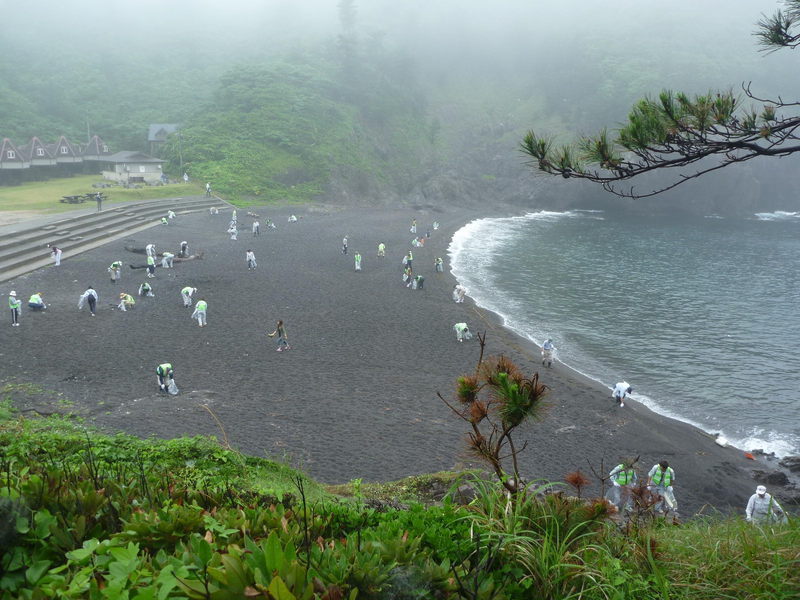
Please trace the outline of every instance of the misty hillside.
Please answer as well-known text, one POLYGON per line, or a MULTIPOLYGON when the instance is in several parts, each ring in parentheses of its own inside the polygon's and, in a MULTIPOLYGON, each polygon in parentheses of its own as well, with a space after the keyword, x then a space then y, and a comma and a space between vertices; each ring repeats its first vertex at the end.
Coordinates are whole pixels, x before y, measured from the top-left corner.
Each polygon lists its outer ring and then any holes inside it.
POLYGON ((710 212, 750 212, 754 207, 789 209, 797 203, 788 182, 795 163, 789 159, 741 165, 652 200, 631 203, 607 196, 598 189, 533 176, 517 147, 527 128, 568 138, 621 124, 635 99, 668 87, 693 93, 732 88, 749 81, 761 96, 800 97, 792 55, 760 55, 751 34, 758 17, 779 7, 773 0, 678 2, 660 7, 624 0, 613 8, 576 1, 550 3, 509 0, 489 6, 482 2, 354 0, 188 2, 145 0, 119 18, 122 2, 79 1, 50 5, 45 15, 1 1, 0 136, 22 144, 34 135, 49 139, 62 134, 78 141, 97 133, 116 150, 147 150, 146 133, 150 123, 181 123, 181 135, 173 137, 164 152, 173 176, 183 167, 195 178, 213 180, 218 191, 243 199, 324 199, 337 202, 410 203, 509 201, 533 207, 603 206, 649 211, 664 207, 710 212))

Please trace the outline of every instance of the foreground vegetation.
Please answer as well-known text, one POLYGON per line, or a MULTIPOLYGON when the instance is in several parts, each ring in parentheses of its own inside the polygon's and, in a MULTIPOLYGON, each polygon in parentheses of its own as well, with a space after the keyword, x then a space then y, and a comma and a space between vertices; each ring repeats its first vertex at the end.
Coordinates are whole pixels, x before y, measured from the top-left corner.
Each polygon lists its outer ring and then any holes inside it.
MULTIPOLYGON (((85 429, 78 420, 63 416, 27 418, 13 411, 7 399, 0 411, 0 599, 37 598, 269 598, 273 599, 414 598, 653 598, 794 598, 800 583, 800 530, 795 523, 769 532, 738 521, 696 521, 678 528, 645 518, 621 530, 603 501, 584 501, 562 493, 522 494, 511 504, 501 488, 478 478, 471 482, 477 498, 464 507, 447 499, 435 505, 412 504, 396 510, 365 496, 375 488, 356 481, 347 486, 351 499, 334 496, 304 475, 285 466, 236 453, 207 438, 144 441, 125 435, 106 436, 85 429)), ((407 491, 415 486, 396 483, 390 489, 407 491)), ((15 386, 5 386, 6 398, 15 396, 15 386)))

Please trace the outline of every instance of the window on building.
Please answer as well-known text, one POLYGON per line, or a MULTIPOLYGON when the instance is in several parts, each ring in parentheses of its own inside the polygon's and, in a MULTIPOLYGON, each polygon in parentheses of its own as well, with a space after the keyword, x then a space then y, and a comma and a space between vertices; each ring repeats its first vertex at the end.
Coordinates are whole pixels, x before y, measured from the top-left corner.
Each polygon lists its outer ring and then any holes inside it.
POLYGON ((15 158, 15 152, 12 150, 8 150, 7 153, 7 158, 10 159, 11 159, 15 158))
POLYGON ((139 172, 141 173, 145 173, 146 171, 146 166, 144 165, 140 165, 139 168, 139 172))
POLYGON ((109 152, 109 147, 107 145, 103 145, 103 147, 102 152, 107 153, 105 152, 109 152))
POLYGON ((61 146, 60 150, 61 154, 67 154, 69 150, 67 146, 61 146))
POLYGON ((37 156, 39 156, 41 157, 45 155, 43 148, 37 148, 36 151, 37 156))

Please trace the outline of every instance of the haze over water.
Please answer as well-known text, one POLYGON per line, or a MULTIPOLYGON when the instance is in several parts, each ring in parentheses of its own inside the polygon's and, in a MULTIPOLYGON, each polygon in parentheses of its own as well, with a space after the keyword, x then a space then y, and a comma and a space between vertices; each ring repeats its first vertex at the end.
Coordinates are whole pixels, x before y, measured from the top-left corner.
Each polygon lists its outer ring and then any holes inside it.
POLYGON ((536 212, 521 217, 480 219, 456 232, 449 250, 453 272, 478 304, 501 315, 508 327, 539 344, 549 336, 554 339, 560 361, 611 388, 617 381, 626 380, 635 388, 634 397, 657 411, 694 424, 710 432, 722 432, 733 445, 748 450, 759 448, 782 455, 800 454, 800 405, 797 401, 800 359, 800 278, 796 267, 800 249, 800 213, 755 214, 751 219, 689 218, 678 220, 633 217, 594 211, 536 212))

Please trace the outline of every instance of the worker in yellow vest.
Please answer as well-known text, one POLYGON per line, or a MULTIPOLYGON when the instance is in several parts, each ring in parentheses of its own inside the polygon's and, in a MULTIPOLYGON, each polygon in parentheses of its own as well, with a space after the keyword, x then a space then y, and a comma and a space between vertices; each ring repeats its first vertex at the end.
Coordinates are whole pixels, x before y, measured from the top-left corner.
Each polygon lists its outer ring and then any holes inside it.
POLYGON ((673 484, 675 480, 675 475, 674 471, 667 461, 663 460, 652 467, 648 474, 648 487, 652 493, 661 498, 654 507, 656 511, 667 513, 670 511, 677 512, 677 503, 674 496, 673 488, 673 484))
POLYGON ((635 470, 635 465, 638 460, 638 457, 634 459, 626 459, 615 467, 609 474, 612 486, 609 492, 609 499, 617 508, 621 513, 623 510, 630 511, 632 507, 631 498, 631 490, 639 479, 635 470))
POLYGON ((36 311, 41 311, 46 309, 47 307, 42 298, 43 293, 39 292, 31 295, 29 299, 28 305, 31 310, 36 311))
POLYGON ((135 303, 135 300, 131 294, 123 292, 119 294, 120 301, 118 306, 119 310, 124 312, 134 307, 135 303))
POLYGON ((195 309, 191 317, 193 319, 197 319, 198 323, 200 327, 207 325, 207 319, 206 315, 207 311, 207 302, 200 298, 195 305, 195 309))
POLYGON ((174 393, 177 393, 177 389, 174 382, 174 370, 172 364, 167 362, 168 363, 163 363, 157 366, 156 370, 159 387, 161 391, 170 391, 171 394, 174 388, 174 393))

